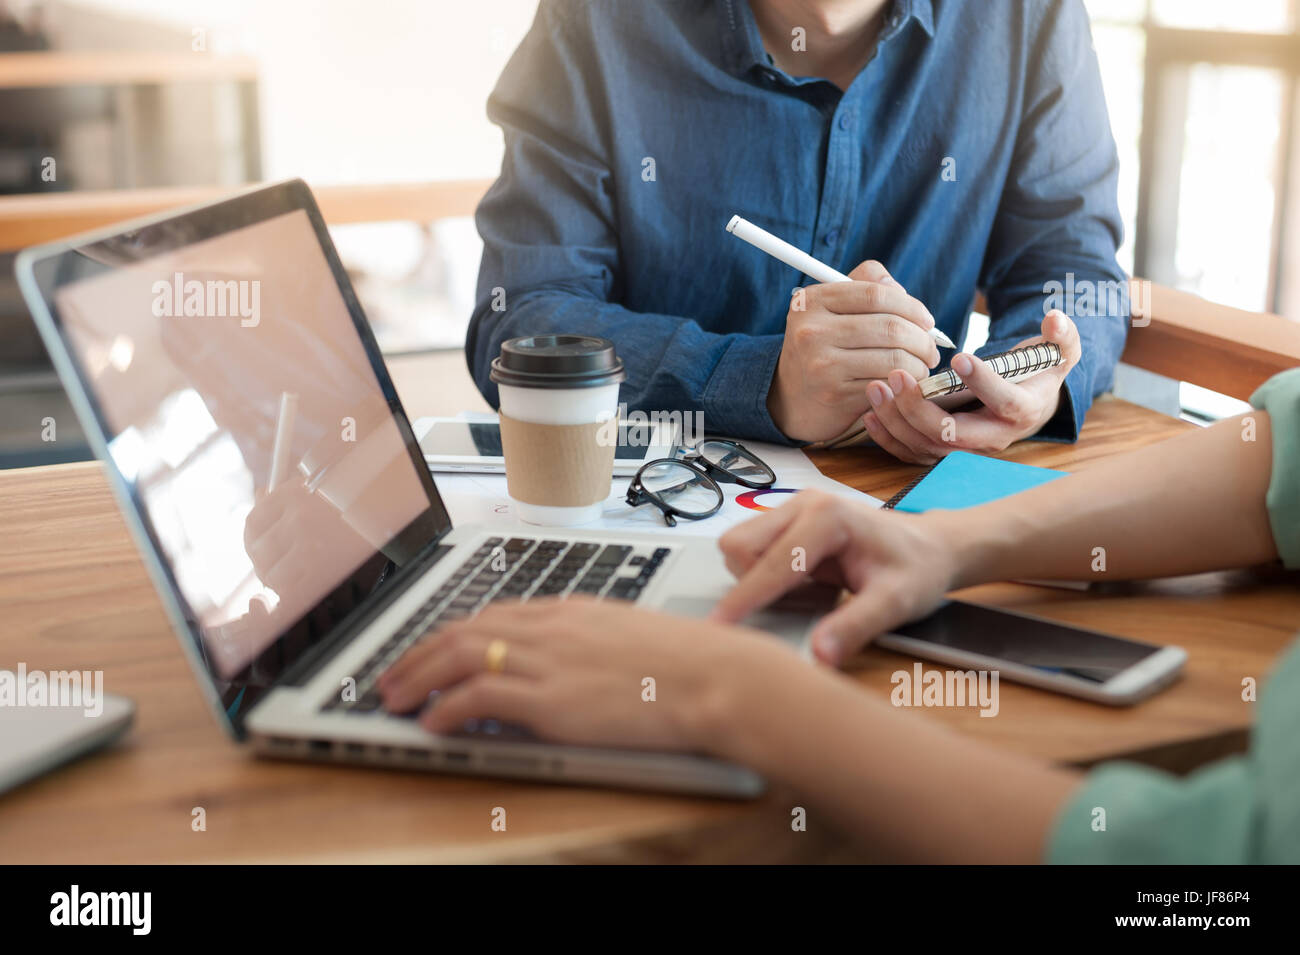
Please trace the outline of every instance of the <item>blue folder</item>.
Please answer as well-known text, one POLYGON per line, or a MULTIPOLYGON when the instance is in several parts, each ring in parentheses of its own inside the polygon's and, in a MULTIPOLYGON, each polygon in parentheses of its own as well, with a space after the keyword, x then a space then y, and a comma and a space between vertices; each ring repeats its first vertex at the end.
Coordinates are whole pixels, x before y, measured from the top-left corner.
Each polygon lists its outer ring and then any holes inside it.
POLYGON ((1031 466, 965 452, 952 452, 886 504, 900 511, 918 513, 933 509, 964 509, 1008 496, 1064 476, 1065 472, 1031 466))

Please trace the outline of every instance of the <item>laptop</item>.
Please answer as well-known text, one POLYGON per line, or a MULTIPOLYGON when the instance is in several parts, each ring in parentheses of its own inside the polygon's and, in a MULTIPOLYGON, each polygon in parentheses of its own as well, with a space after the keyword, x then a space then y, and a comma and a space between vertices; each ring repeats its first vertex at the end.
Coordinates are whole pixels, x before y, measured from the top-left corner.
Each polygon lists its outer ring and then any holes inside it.
MULTIPOLYGON (((710 540, 581 529, 492 531, 451 521, 315 201, 304 181, 293 180, 247 191, 225 199, 24 251, 17 260, 18 283, 89 440, 104 467, 159 595, 207 699, 227 732, 263 755, 439 771, 733 796, 756 796, 764 781, 745 768, 695 755, 555 745, 492 719, 470 722, 457 735, 429 735, 413 718, 385 713, 372 684, 388 665, 440 623, 472 615, 495 600, 584 593, 697 616, 707 612, 732 582, 710 540)), ((822 605, 767 613, 750 621, 800 645, 822 605)))

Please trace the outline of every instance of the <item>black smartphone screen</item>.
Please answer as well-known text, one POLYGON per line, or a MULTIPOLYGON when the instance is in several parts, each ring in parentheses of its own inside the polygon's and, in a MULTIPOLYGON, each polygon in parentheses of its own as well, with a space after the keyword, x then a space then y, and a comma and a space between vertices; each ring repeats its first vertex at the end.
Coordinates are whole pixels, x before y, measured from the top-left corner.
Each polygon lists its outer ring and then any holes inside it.
POLYGON ((1130 667, 1159 651, 1160 647, 957 601, 950 601, 926 618, 894 629, 893 633, 936 645, 1022 665, 1046 672, 1067 675, 1096 684, 1103 684, 1130 667))

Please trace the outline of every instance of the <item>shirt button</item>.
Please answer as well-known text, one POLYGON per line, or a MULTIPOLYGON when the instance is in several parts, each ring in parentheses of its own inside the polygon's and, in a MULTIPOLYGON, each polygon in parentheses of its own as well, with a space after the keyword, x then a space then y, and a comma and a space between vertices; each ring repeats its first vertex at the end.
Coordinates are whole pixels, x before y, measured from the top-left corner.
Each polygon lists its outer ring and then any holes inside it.
POLYGON ((835 244, 838 240, 840 236, 840 231, 837 229, 833 229, 825 234, 823 238, 825 243, 829 245, 835 244))
POLYGON ((852 123, 851 116, 847 113, 843 113, 839 118, 838 125, 841 130, 848 130, 852 123))

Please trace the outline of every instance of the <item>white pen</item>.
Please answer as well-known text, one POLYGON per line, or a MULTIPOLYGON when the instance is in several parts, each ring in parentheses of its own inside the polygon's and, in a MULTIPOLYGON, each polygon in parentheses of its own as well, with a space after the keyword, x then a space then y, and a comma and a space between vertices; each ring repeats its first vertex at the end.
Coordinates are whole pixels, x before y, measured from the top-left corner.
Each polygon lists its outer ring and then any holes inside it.
MULTIPOLYGON (((726 227, 726 231, 747 242, 820 283, 831 283, 853 281, 849 277, 814 258, 801 250, 739 216, 733 216, 726 227)), ((948 348, 956 348, 955 344, 936 326, 927 331, 939 345, 948 348)))
POLYGON ((298 406, 298 397, 296 393, 282 392, 274 440, 267 490, 272 492, 287 475, 290 469, 289 461, 292 437, 298 406))

